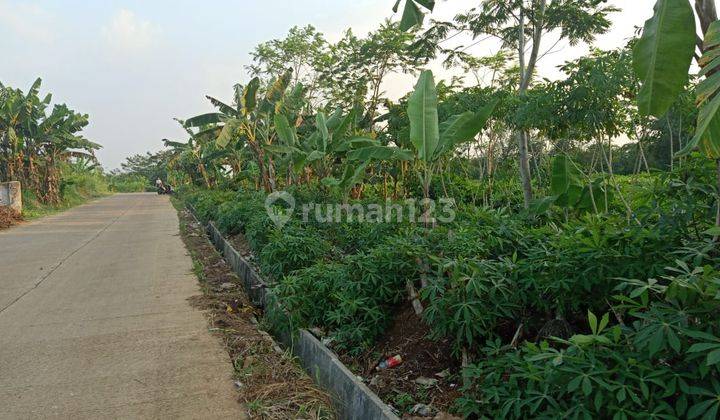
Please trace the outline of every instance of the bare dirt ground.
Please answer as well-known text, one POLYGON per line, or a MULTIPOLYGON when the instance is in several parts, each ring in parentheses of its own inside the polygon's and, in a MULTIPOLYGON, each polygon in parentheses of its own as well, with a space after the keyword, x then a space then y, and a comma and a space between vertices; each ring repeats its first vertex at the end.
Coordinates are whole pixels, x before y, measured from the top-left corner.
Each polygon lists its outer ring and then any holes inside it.
POLYGON ((8 207, 4 206, 0 206, 0 230, 8 228, 19 223, 23 220, 21 215, 15 211, 8 207))
MULTIPOLYGON (((434 414, 443 413, 449 410, 455 399, 460 396, 459 387, 459 364, 452 354, 450 343, 446 340, 435 341, 429 338, 429 328, 414 312, 409 302, 399 310, 391 326, 372 349, 367 352, 363 358, 357 359, 344 358, 348 364, 362 367, 361 375, 368 379, 370 388, 384 400, 402 411, 411 410, 419 404, 429 407, 429 412, 434 414), (390 369, 376 369, 377 365, 383 360, 398 355, 402 357, 402 364, 390 369)), ((445 414, 440 414, 435 418, 453 418, 445 414)), ((413 417, 405 415, 406 419, 413 417)))
POLYGON ((243 291, 239 280, 230 267, 209 242, 202 228, 187 211, 178 206, 182 237, 192 256, 203 294, 192 299, 193 305, 206 311, 214 333, 220 337, 233 363, 235 370, 235 382, 240 400, 253 418, 280 419, 319 419, 334 418, 328 395, 317 388, 309 377, 289 354, 280 349, 268 334, 260 329, 257 320, 262 316, 252 305, 243 291))

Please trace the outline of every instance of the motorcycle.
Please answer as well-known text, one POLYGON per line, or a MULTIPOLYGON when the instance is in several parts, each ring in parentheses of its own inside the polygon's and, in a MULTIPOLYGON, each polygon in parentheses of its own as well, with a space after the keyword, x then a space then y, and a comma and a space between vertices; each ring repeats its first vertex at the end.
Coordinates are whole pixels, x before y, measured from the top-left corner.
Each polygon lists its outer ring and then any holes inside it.
POLYGON ((171 186, 169 185, 165 186, 158 186, 157 189, 157 194, 160 195, 172 195, 175 193, 174 192, 171 186))

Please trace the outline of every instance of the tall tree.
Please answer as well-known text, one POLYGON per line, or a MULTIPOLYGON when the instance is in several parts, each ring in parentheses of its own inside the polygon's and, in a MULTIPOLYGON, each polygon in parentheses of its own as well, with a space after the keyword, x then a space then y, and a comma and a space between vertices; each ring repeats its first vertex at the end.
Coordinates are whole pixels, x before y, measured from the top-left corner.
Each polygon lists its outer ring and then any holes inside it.
POLYGON ((302 83, 305 90, 305 96, 310 104, 315 104, 321 100, 319 90, 321 69, 327 64, 328 44, 323 35, 314 26, 308 25, 303 27, 294 26, 290 29, 286 37, 281 39, 275 39, 259 44, 251 53, 253 64, 246 66, 251 75, 259 77, 266 81, 282 73, 290 67, 293 71, 293 76, 290 82, 290 88, 302 83))
POLYGON ((382 88, 387 76, 393 73, 405 73, 414 74, 431 58, 432 52, 428 49, 413 49, 414 34, 399 30, 398 24, 387 21, 377 30, 370 33, 364 38, 358 37, 348 30, 342 39, 330 47, 330 51, 322 71, 323 89, 327 100, 346 109, 356 106, 363 106, 359 115, 366 127, 371 126, 376 116, 384 94, 382 88))
POLYGON ((38 198, 46 202, 55 203, 60 200, 60 165, 74 158, 81 158, 95 160, 94 153, 100 146, 84 138, 80 133, 88 123, 88 116, 71 110, 63 104, 54 105, 51 112, 47 113, 52 97, 49 93, 41 99, 39 92, 42 80, 38 78, 26 93, 0 84, 0 179, 15 180, 21 181, 25 188, 35 192, 38 198))
MULTIPOLYGON (((606 32, 612 26, 607 16, 618 9, 612 7, 604 6, 601 0, 511 0, 484 0, 479 7, 456 17, 459 29, 470 31, 475 37, 490 36, 498 38, 506 48, 514 51, 519 65, 519 78, 516 86, 518 95, 525 96, 535 77, 537 64, 549 50, 542 52, 542 44, 549 38, 554 38, 553 47, 562 41, 566 41, 573 45, 582 41, 590 44, 596 35, 606 32)), ((533 197, 529 162, 528 143, 529 132, 520 128, 515 135, 519 150, 519 163, 525 206, 528 207, 533 197)))

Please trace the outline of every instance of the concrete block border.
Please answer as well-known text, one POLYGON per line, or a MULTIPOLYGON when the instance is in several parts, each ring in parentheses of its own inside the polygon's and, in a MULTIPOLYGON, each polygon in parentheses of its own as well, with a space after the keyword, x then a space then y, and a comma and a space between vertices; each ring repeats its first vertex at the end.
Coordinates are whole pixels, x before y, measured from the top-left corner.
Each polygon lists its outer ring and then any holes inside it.
POLYGON ((0 206, 6 206, 19 213, 22 213, 22 204, 21 183, 17 181, 11 181, 9 182, 0 183, 0 206))
MULTIPOLYGON (((335 354, 308 331, 301 329, 292 334, 278 338, 285 345, 290 348, 292 352, 300 361, 303 367, 321 387, 330 392, 340 419, 361 420, 395 420, 399 419, 385 403, 350 371, 338 358, 335 354)), ((205 227, 208 236, 215 247, 224 257, 242 281, 246 292, 255 306, 264 308, 268 303, 270 293, 264 280, 227 240, 211 221, 205 227)), ((186 206, 197 221, 202 224, 196 216, 196 210, 186 202, 186 206)))

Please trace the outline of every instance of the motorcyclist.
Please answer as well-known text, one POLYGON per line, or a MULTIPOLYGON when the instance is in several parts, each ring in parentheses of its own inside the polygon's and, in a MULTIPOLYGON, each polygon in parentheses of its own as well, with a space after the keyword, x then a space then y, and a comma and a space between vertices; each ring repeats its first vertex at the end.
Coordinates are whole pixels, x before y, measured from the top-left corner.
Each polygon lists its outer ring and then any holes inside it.
POLYGON ((160 194, 164 194, 165 192, 165 188, 164 184, 160 178, 156 179, 155 184, 159 195, 160 194))

